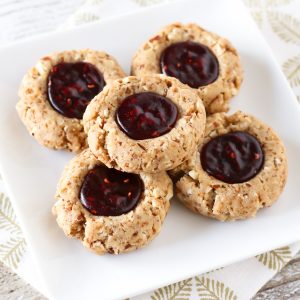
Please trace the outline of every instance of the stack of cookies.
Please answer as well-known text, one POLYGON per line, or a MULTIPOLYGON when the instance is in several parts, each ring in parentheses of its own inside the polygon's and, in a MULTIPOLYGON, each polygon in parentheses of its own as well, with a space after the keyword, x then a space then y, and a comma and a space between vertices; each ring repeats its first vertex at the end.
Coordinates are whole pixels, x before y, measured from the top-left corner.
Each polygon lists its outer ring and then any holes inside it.
POLYGON ((159 233, 169 208, 174 189, 178 199, 188 208, 201 215, 224 221, 253 217, 260 208, 272 205, 282 192, 287 176, 287 163, 284 146, 274 131, 255 117, 239 111, 230 116, 226 114, 229 108, 229 101, 239 90, 243 75, 240 59, 236 50, 229 41, 194 24, 183 25, 176 22, 164 28, 140 47, 132 59, 132 76, 127 77, 115 59, 104 52, 89 50, 66 51, 43 57, 25 76, 21 85, 17 107, 19 115, 31 135, 44 146, 54 149, 66 149, 78 153, 66 166, 58 184, 53 211, 58 224, 67 236, 81 240, 84 246, 99 254, 108 253, 116 254, 137 249, 147 244, 159 233))

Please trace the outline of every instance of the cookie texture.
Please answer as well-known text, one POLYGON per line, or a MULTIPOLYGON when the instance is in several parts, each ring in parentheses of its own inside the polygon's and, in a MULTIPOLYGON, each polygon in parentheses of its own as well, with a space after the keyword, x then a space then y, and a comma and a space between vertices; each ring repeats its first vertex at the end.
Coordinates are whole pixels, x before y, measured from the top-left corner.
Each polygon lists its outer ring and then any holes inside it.
POLYGON ((173 178, 177 177, 176 188, 176 192, 178 197, 183 203, 187 207, 197 213, 223 221, 249 218, 254 217, 259 209, 270 206, 275 202, 281 193, 285 185, 287 178, 287 160, 284 147, 281 141, 277 135, 271 128, 252 116, 239 111, 229 117, 224 113, 219 113, 209 116, 207 120, 204 142, 190 159, 172 172, 173 178), (201 166, 200 157, 201 148, 214 137, 234 131, 244 131, 249 133, 258 139, 262 147, 264 154, 264 164, 260 172, 254 177, 248 181, 242 183, 228 184, 208 175, 201 166))
POLYGON ((204 103, 207 113, 226 112, 229 108, 229 101, 233 96, 237 94, 243 79, 243 72, 239 56, 236 50, 228 40, 214 33, 207 31, 196 24, 189 24, 185 25, 180 23, 175 23, 167 26, 143 44, 137 51, 133 58, 131 71, 132 75, 141 76, 149 74, 154 74, 161 73, 160 64, 160 58, 163 51, 170 45, 178 42, 189 41, 197 42, 206 46, 214 53, 218 60, 219 64, 219 75, 216 81, 208 85, 196 89, 204 103))
POLYGON ((85 62, 90 63, 96 67, 102 74, 107 84, 116 79, 122 78, 126 75, 114 58, 103 52, 87 49, 83 50, 77 50, 58 52, 41 58, 38 62, 23 78, 19 91, 19 101, 16 107, 20 117, 30 134, 41 144, 47 147, 55 149, 66 149, 77 152, 86 147, 86 135, 83 129, 82 120, 74 118, 69 118, 65 117, 53 109, 48 100, 47 91, 47 81, 48 75, 54 65, 64 62, 85 62))
POLYGON ((132 76, 117 80, 105 87, 102 93, 95 97, 88 106, 83 118, 84 127, 88 137, 88 143, 89 147, 95 156, 107 166, 115 168, 123 171, 135 173, 145 172, 154 173, 174 168, 183 162, 195 151, 197 146, 201 141, 203 137, 206 117, 205 110, 201 100, 196 92, 185 85, 181 84, 177 79, 168 77, 163 75, 152 75, 139 78, 132 76), (168 98, 176 104, 179 112, 179 116, 174 128, 166 134, 155 138, 142 140, 133 140, 120 130, 115 120, 115 115, 116 109, 127 96, 142 92, 153 92, 168 98))
POLYGON ((96 253, 101 254, 107 253, 117 254, 134 250, 144 246, 148 243, 160 232, 162 224, 169 208, 169 201, 173 194, 172 182, 165 172, 154 174, 139 174, 144 184, 144 191, 136 207, 131 211, 125 214, 118 216, 96 216, 89 213, 82 205, 79 199, 79 193, 84 178, 88 171, 100 163, 90 151, 86 149, 74 158, 65 168, 58 185, 55 197, 57 201, 53 207, 53 213, 56 217, 57 222, 67 236, 81 240, 84 246, 96 253))

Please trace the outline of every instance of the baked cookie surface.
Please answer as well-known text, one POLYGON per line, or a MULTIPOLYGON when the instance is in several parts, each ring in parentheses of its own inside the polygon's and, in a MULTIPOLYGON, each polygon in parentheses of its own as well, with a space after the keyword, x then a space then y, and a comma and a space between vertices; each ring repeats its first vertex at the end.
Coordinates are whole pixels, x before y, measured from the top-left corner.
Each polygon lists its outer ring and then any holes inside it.
POLYGON ((84 132, 82 122, 82 115, 88 102, 97 94, 102 90, 103 86, 116 79, 122 78, 126 75, 114 58, 103 52, 87 49, 83 50, 78 50, 58 52, 41 58, 38 62, 23 78, 19 92, 19 101, 16 108, 22 121, 31 135, 41 144, 47 147, 55 149, 66 149, 77 152, 86 147, 86 135, 84 132))
MULTIPOLYGON (((108 168, 108 172, 112 172, 123 173, 121 176, 130 176, 121 182, 116 182, 120 179, 113 173, 104 178, 104 182, 97 181, 98 189, 104 185, 106 195, 104 204, 110 207, 98 207, 92 198, 90 203, 94 203, 97 211, 94 211, 84 203, 85 207, 83 205, 82 193, 86 193, 86 180, 89 174, 93 173, 97 167, 107 168, 97 160, 90 150, 86 149, 74 158, 65 168, 58 185, 55 197, 57 201, 53 207, 53 213, 56 217, 57 222, 67 236, 81 240, 84 246, 93 251, 99 254, 110 253, 116 254, 131 251, 144 246, 152 240, 160 231, 163 222, 169 208, 169 201, 173 194, 173 189, 171 180, 165 172, 154 174, 142 174, 138 175, 125 173, 108 168), (133 193, 132 188, 135 182, 130 183, 133 179, 132 175, 143 183, 143 189, 139 197, 138 202, 125 213, 120 212, 111 209, 120 208, 124 209, 124 191, 127 195, 126 187, 133 193), (119 184, 124 184, 124 186, 118 188, 119 184)), ((85 194, 92 197, 91 194, 85 194)))
POLYGON ((174 168, 187 159, 196 149, 203 137, 206 117, 204 107, 201 100, 196 92, 180 82, 176 79, 162 75, 153 75, 139 78, 132 76, 117 80, 105 87, 102 93, 95 97, 87 108, 83 118, 84 127, 87 134, 89 147, 95 156, 107 166, 133 173, 145 172, 154 173, 174 168))
POLYGON ((287 161, 284 147, 280 139, 272 129, 254 117, 241 112, 237 112, 230 116, 220 113, 209 116, 207 120, 204 142, 191 158, 172 172, 173 177, 177 176, 176 191, 178 198, 190 209, 199 214, 224 221, 254 217, 259 209, 270 206, 277 200, 285 185, 287 178, 287 161), (217 141, 221 137, 223 141, 217 141), (209 148, 210 154, 205 148, 209 148))
POLYGON ((160 31, 141 46, 137 51, 133 58, 131 71, 132 75, 139 76, 163 73, 170 76, 173 76, 197 90, 203 102, 208 113, 223 112, 229 110, 229 101, 233 96, 237 94, 243 79, 243 74, 240 59, 236 50, 228 40, 206 30, 195 24, 190 24, 184 25, 180 23, 175 23, 167 26, 160 31))

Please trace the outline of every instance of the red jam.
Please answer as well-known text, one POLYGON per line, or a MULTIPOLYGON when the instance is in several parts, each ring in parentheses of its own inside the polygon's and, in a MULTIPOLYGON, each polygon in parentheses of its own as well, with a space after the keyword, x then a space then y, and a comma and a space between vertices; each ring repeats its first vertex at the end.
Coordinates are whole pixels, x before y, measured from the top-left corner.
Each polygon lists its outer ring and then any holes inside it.
POLYGON ((219 75, 219 64, 217 58, 209 48, 202 44, 189 41, 172 44, 163 51, 160 59, 161 71, 165 75, 177 78, 183 83, 188 85, 193 88, 198 88, 202 86, 205 86, 215 81, 219 75))
POLYGON ((225 134, 212 139, 206 144, 203 147, 200 155, 202 168, 210 175, 224 182, 233 184, 245 182, 256 176, 262 168, 264 163, 264 154, 261 146, 258 140, 252 135, 246 132, 238 131, 225 134))
POLYGON ((89 171, 85 177, 80 190, 80 200, 82 204, 91 214, 99 216, 117 216, 128 213, 130 211, 135 208, 143 192, 143 183, 139 175, 123 172, 113 169, 108 168, 103 165, 98 165, 89 171))
POLYGON ((174 127, 178 117, 178 108, 170 99, 155 93, 149 92, 145 92, 132 95, 124 99, 120 106, 118 108, 115 116, 116 122, 120 128, 126 135, 135 140, 140 140, 154 138, 158 137, 167 133, 174 127))
POLYGON ((83 62, 78 62, 74 63, 60 63, 54 66, 50 72, 48 78, 48 98, 51 105, 57 112, 68 118, 73 118, 82 119, 84 113, 87 105, 97 94, 101 92, 105 85, 104 79, 102 75, 92 64, 83 62))

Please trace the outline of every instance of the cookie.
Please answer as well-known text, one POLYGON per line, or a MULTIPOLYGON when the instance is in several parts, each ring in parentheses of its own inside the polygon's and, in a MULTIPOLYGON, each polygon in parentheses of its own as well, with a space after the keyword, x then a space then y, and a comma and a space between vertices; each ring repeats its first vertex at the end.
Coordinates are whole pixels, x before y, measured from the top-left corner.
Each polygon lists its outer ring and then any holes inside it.
POLYGON ((134 250, 146 245, 159 233, 169 207, 169 201, 173 193, 171 180, 165 172, 150 175, 142 173, 139 175, 127 173, 107 168, 94 157, 90 150, 86 149, 74 158, 65 168, 57 188, 56 197, 57 201, 53 207, 53 212, 59 225, 67 236, 80 239, 85 247, 99 254, 109 253, 117 254, 134 250))
POLYGON ((122 78, 126 75, 114 58, 103 52, 86 49, 84 50, 78 50, 58 52, 40 59, 36 65, 23 78, 19 92, 19 101, 16 108, 20 117, 30 134, 41 144, 47 147, 55 149, 66 149, 77 152, 86 146, 86 135, 84 132, 82 122, 82 116, 90 100, 100 92, 105 85, 116 79, 122 78))
POLYGON ((133 58, 131 71, 132 75, 139 76, 162 73, 171 76, 175 77, 184 83, 197 90, 205 106, 207 113, 226 112, 229 108, 229 101, 233 96, 237 94, 243 79, 243 74, 240 59, 236 49, 231 44, 228 40, 214 33, 208 31, 195 24, 190 24, 184 25, 180 23, 175 23, 167 26, 160 31, 141 46, 137 51, 133 58))
POLYGON ((171 173, 176 177, 176 192, 179 199, 189 208, 197 213, 223 221, 249 218, 254 217, 259 209, 270 206, 277 200, 285 185, 287 178, 287 160, 284 146, 275 132, 268 126, 252 116, 239 111, 229 117, 224 113, 215 114, 208 117, 205 133, 204 142, 189 160, 171 173))
POLYGON ((136 173, 145 172, 154 173, 174 168, 183 162, 195 151, 203 136, 206 117, 204 107, 196 92, 180 82, 176 79, 162 75, 152 75, 139 78, 132 76, 117 80, 104 88, 103 92, 94 98, 88 106, 83 118, 84 127, 88 137, 88 145, 95 156, 106 165, 123 171, 136 173))

